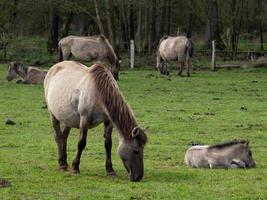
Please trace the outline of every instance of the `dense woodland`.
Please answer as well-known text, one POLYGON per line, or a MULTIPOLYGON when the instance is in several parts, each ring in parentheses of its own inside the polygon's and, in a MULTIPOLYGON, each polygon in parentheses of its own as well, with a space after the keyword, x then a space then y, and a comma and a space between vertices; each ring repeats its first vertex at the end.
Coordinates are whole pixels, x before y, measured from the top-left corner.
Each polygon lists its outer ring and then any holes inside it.
POLYGON ((153 0, 44 0, 0 0, 0 40, 1 46, 8 45, 8 41, 19 36, 40 36, 46 39, 46 44, 48 52, 52 53, 56 51, 58 40, 63 37, 71 34, 78 35, 90 35, 103 34, 108 38, 116 51, 125 50, 129 50, 129 41, 134 39, 137 52, 142 53, 151 54, 158 44, 158 42, 163 35, 191 35, 194 41, 200 41, 204 44, 202 48, 209 48, 211 39, 217 40, 217 49, 237 51, 239 43, 245 40, 252 42, 258 45, 260 50, 264 50, 264 33, 266 32, 267 4, 264 0, 153 0))

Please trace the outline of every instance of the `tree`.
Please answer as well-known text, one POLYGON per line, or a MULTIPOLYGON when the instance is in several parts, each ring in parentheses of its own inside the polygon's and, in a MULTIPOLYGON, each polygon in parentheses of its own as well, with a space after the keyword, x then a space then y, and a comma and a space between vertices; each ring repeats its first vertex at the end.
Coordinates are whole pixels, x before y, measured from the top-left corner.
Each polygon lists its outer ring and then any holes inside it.
POLYGON ((50 21, 49 33, 48 46, 48 52, 52 53, 56 51, 58 46, 58 38, 59 20, 59 15, 58 11, 56 7, 52 7, 54 8, 51 8, 50 21))

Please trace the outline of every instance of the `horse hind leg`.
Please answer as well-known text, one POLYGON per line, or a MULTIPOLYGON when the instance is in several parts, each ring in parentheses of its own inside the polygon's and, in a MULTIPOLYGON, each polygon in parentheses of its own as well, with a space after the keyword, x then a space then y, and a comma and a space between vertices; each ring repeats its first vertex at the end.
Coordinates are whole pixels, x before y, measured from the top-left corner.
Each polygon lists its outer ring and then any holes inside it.
POLYGON ((179 68, 180 66, 178 74, 180 76, 182 76, 183 68, 184 70, 184 64, 185 66, 184 62, 182 62, 178 62, 178 66, 179 64, 180 63, 180 64, 179 68))
POLYGON ((105 127, 104 134, 105 142, 104 142, 106 153, 106 159, 105 166, 107 174, 107 176, 115 176, 116 174, 113 168, 112 163, 111 157, 112 141, 112 131, 113 127, 111 122, 109 121, 105 122, 104 123, 104 129, 105 127))
POLYGON ((84 149, 86 145, 87 132, 88 130, 86 126, 87 118, 88 117, 82 116, 81 115, 80 124, 80 133, 78 145, 78 150, 75 158, 72 163, 72 167, 73 173, 77 174, 80 173, 79 167, 80 163, 80 160, 82 152, 84 149))
POLYGON ((60 124, 60 123, 53 114, 51 114, 51 118, 53 129, 54 127, 55 135, 55 141, 57 144, 58 152, 59 160, 58 158, 59 168, 61 170, 66 170, 66 165, 64 161, 63 148, 62 150, 63 139, 63 135, 61 131, 60 124))
POLYGON ((61 169, 63 170, 67 170, 68 166, 67 159, 67 141, 70 131, 71 128, 66 126, 64 128, 63 126, 62 137, 62 164, 61 169))

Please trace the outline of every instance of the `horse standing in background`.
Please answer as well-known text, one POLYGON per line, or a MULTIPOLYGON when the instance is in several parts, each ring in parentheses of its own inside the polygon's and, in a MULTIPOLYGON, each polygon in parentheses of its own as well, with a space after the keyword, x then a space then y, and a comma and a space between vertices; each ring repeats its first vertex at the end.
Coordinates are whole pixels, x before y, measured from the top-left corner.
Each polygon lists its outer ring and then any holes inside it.
POLYGON ((177 69, 179 70, 178 75, 182 76, 182 72, 185 64, 187 67, 187 76, 190 76, 191 64, 191 59, 193 55, 193 43, 189 37, 181 36, 171 37, 173 36, 165 36, 163 37, 162 37, 159 43, 157 54, 157 63, 156 67, 160 72, 162 74, 169 75, 170 72, 168 64, 170 60, 171 61, 176 60, 178 63, 177 69), (179 69, 179 65, 180 63, 180 67, 179 69))
POLYGON ((240 141, 233 141, 221 144, 211 145, 213 146, 205 145, 199 145, 193 146, 186 151, 185 158, 185 162, 188 166, 196 168, 247 168, 256 166, 255 162, 253 159, 251 150, 249 145, 249 141, 242 140, 240 141))
POLYGON ((8 69, 7 80, 9 81, 13 80, 18 74, 21 78, 22 76, 22 80, 18 80, 17 83, 30 84, 43 84, 47 71, 43 70, 33 67, 28 67, 20 63, 16 62, 12 62, 8 65, 8 69))
POLYGON ((69 59, 71 55, 83 61, 97 61, 107 63, 105 62, 110 63, 111 67, 110 70, 116 80, 118 80, 119 76, 120 64, 118 59, 112 47, 107 39, 102 35, 98 35, 100 36, 88 36, 84 37, 80 36, 69 36, 65 37, 60 40, 58 45, 59 49, 59 54, 60 52, 59 59, 60 61, 67 60, 69 59))
POLYGON ((119 155, 132 181, 138 181, 142 179, 144 171, 143 156, 143 149, 147 141, 147 137, 143 129, 138 126, 132 111, 125 101, 123 96, 120 91, 115 80, 110 72, 105 67, 100 64, 95 64, 89 68, 77 62, 71 61, 63 61, 55 65, 49 70, 44 82, 45 96, 53 127, 55 131, 55 140, 58 146, 59 162, 59 169, 66 170, 68 166, 66 149, 68 136, 71 128, 80 128, 80 135, 77 154, 72 163, 72 168, 74 173, 79 173, 79 167, 81 155, 86 145, 87 130, 93 128, 104 122, 104 131, 106 155, 106 170, 108 175, 115 175, 112 165, 111 159, 112 137, 111 137, 113 125, 118 129, 120 140, 118 150, 119 155))

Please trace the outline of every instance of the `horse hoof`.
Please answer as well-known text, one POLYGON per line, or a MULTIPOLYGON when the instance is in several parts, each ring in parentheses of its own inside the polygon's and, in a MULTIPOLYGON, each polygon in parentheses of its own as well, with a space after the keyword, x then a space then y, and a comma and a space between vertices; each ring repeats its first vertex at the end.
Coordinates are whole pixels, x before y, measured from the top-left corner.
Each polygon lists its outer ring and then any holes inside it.
POLYGON ((72 172, 73 175, 79 175, 80 174, 80 170, 78 169, 73 169, 72 172))
POLYGON ((110 171, 112 172, 107 172, 106 176, 108 176, 112 177, 117 176, 115 172, 116 171, 110 171))
POLYGON ((59 171, 64 172, 68 171, 67 167, 68 169, 68 166, 60 166, 59 169, 59 171))

